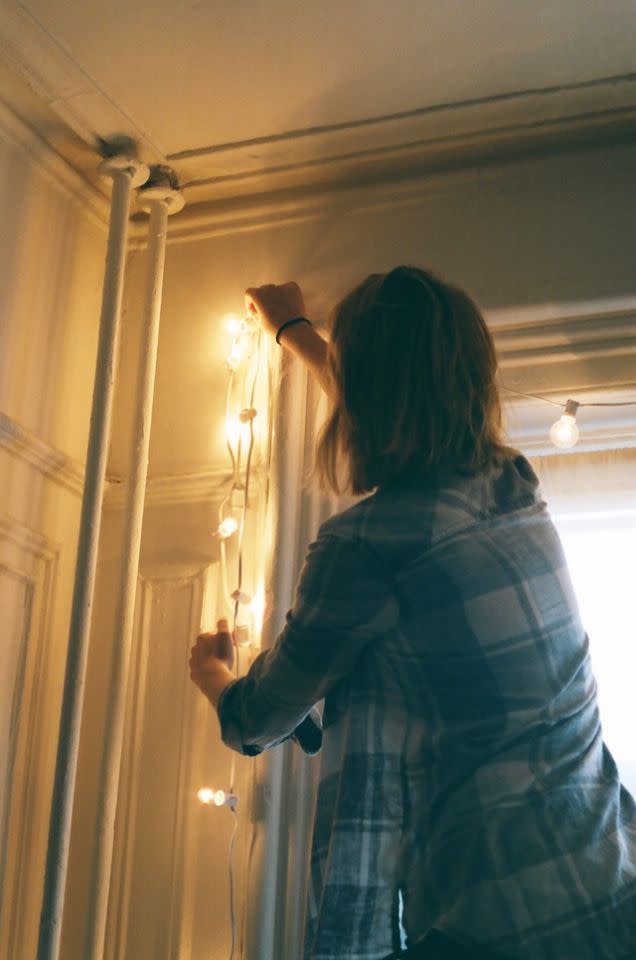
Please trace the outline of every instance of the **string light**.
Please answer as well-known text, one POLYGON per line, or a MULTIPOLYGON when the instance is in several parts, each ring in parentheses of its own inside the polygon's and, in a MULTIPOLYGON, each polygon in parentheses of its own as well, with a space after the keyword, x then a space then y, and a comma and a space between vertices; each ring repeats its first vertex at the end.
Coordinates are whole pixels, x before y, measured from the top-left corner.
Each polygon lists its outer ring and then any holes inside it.
POLYGON ((573 400, 568 400, 565 407, 565 411, 558 420, 554 422, 550 430, 550 438, 553 444, 558 448, 566 449, 575 446, 579 438, 579 431, 576 421, 576 413, 579 406, 578 402, 573 400))
MULTIPOLYGON (((224 365, 229 373, 226 392, 225 441, 231 464, 231 478, 228 491, 219 508, 219 520, 216 532, 219 538, 219 546, 222 590, 227 602, 233 601, 232 635, 236 652, 234 672, 236 677, 240 677, 240 649, 250 645, 250 631, 247 624, 238 622, 240 605, 250 610, 253 624, 257 624, 258 609, 253 609, 254 600, 243 588, 243 540, 249 503, 249 493, 252 462, 255 440, 254 421, 257 416, 254 401, 261 360, 262 333, 252 319, 230 314, 225 317, 224 325, 233 340, 224 365), (256 368, 252 379, 247 405, 242 405, 237 415, 232 408, 238 370, 243 362, 251 359, 256 348, 256 368), (237 568, 236 588, 230 595, 228 585, 228 569, 226 541, 238 532, 238 541, 236 550, 237 568), (227 509, 240 511, 240 520, 226 513, 227 509), (244 469, 242 465, 242 454, 246 451, 244 469)), ((238 822, 237 809, 238 798, 234 791, 236 767, 235 754, 232 752, 228 791, 206 787, 200 788, 197 793, 198 801, 207 806, 227 806, 235 817, 229 851, 229 878, 231 943, 230 960, 234 958, 237 939, 237 927, 235 906, 234 853, 238 822)))
POLYGON ((227 792, 221 789, 215 789, 208 787, 203 787, 198 790, 197 797, 202 804, 209 806, 213 805, 218 807, 227 806, 234 810, 238 802, 238 798, 235 794, 227 792))
POLYGON ((549 435, 553 445, 560 449, 568 449, 574 447, 578 441, 580 435, 576 417, 578 410, 585 407, 593 407, 616 408, 628 406, 636 406, 636 400, 609 402, 591 402, 583 403, 569 398, 565 404, 547 397, 518 391, 501 384, 502 389, 510 394, 551 404, 560 408, 564 411, 556 422, 552 424, 549 435))
POLYGON ((239 523, 234 517, 228 516, 221 520, 218 526, 218 534, 222 539, 226 539, 233 535, 239 529, 239 523))

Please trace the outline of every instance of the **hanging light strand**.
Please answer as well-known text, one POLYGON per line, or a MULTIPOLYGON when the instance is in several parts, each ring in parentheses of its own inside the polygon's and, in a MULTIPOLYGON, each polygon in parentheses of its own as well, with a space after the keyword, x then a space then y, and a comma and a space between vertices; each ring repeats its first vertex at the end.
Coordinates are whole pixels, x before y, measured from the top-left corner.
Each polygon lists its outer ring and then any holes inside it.
POLYGON ((579 438, 579 430, 576 420, 577 411, 581 408, 593 407, 614 408, 636 406, 636 400, 608 402, 580 402, 570 398, 565 403, 540 395, 526 393, 512 389, 501 383, 501 388, 508 393, 529 399, 551 404, 558 407, 563 411, 559 419, 553 423, 549 434, 552 443, 558 448, 567 449, 575 446, 579 438))

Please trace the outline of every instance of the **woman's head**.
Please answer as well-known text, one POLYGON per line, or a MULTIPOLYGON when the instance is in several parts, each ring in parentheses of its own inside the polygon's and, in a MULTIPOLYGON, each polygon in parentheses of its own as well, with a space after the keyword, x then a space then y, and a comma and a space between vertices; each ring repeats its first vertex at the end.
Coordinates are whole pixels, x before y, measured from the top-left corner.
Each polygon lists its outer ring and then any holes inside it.
POLYGON ((348 468, 347 482, 355 494, 383 486, 408 470, 420 470, 424 476, 442 467, 472 472, 501 457, 506 448, 502 439, 501 408, 495 379, 497 364, 493 341, 478 308, 464 292, 416 267, 399 266, 387 274, 372 274, 350 293, 333 310, 329 358, 334 387, 332 410, 318 441, 317 472, 328 486, 338 490, 342 455, 348 468))

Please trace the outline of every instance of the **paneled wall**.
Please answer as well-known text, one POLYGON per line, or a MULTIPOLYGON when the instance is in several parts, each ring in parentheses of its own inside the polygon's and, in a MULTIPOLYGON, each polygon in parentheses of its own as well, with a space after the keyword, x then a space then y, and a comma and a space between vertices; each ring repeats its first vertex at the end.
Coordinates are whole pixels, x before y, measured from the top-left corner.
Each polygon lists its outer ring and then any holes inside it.
POLYGON ((0 778, 0 957, 5 960, 30 960, 34 955, 38 927, 61 691, 63 680, 85 451, 95 357, 106 230, 99 200, 89 202, 87 186, 21 122, 0 105, 0 195, 3 203, 0 241, 0 754, 3 763, 0 778))

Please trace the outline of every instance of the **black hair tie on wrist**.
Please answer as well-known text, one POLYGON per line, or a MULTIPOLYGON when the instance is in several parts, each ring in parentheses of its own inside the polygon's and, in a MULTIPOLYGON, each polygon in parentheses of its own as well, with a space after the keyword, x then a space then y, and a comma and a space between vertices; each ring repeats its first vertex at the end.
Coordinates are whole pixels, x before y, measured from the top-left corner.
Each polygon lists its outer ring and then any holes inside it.
POLYGON ((276 334, 275 338, 278 345, 280 345, 280 337, 283 332, 284 331, 291 326, 300 323, 306 323, 312 326, 311 321, 304 317, 300 316, 287 321, 280 326, 276 334))

